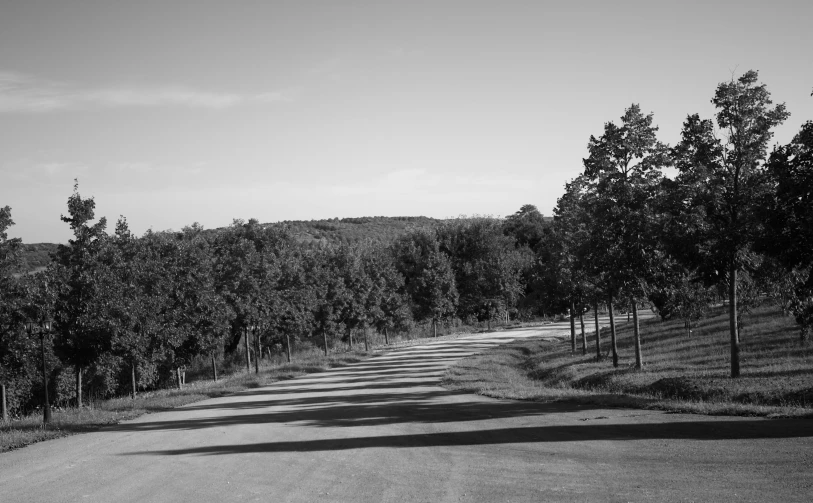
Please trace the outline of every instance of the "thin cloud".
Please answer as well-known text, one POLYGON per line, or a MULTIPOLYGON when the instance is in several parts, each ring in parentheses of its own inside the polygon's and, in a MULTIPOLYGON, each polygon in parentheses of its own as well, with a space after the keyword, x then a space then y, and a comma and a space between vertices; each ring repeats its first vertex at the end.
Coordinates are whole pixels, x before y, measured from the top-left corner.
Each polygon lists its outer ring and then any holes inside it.
POLYGON ((265 104, 286 101, 285 94, 277 91, 254 94, 242 94, 206 91, 179 86, 142 87, 115 87, 84 89, 63 83, 38 79, 22 74, 7 72, 0 72, 0 112, 39 113, 89 108, 146 107, 177 106, 190 108, 223 109, 249 103, 265 104))

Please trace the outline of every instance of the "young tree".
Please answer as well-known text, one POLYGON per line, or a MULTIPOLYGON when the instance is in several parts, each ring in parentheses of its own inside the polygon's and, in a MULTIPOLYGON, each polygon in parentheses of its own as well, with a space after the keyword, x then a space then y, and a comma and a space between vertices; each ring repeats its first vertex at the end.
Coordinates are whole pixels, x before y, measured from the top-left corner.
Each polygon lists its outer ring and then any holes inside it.
POLYGON ((95 201, 91 198, 83 199, 78 192, 78 181, 68 201, 68 216, 62 216, 61 220, 69 224, 74 236, 67 245, 60 245, 56 253, 57 275, 61 283, 55 311, 56 348, 66 362, 75 368, 75 394, 77 407, 82 407, 82 371, 97 360, 98 356, 109 350, 110 342, 108 328, 104 323, 110 296, 105 289, 109 283, 104 280, 109 271, 97 260, 106 237, 106 220, 103 216, 94 224, 95 201))
MULTIPOLYGON (((584 174, 594 185, 595 195, 590 201, 593 225, 598 226, 594 236, 599 236, 603 242, 598 249, 602 255, 595 260, 603 271, 611 310, 615 295, 625 294, 632 309, 634 320, 637 320, 637 302, 646 296, 647 279, 651 272, 657 244, 652 232, 653 202, 662 176, 659 169, 670 164, 667 146, 657 140, 657 127, 652 125, 653 114, 644 115, 637 104, 633 104, 623 114, 620 127, 611 122, 605 123, 604 134, 598 138, 591 136, 588 146, 589 157, 583 160, 585 169, 584 174)), ((633 324, 636 368, 642 368, 641 340, 637 321, 633 324)), ((611 315, 611 334, 614 330, 614 317, 611 315)))
POLYGON ((682 203, 671 220, 669 232, 684 243, 678 254, 687 265, 696 270, 709 283, 726 284, 728 288, 731 359, 731 377, 740 376, 740 344, 738 326, 738 275, 754 263, 753 247, 762 226, 758 207, 767 189, 764 164, 773 128, 785 121, 789 115, 783 103, 773 107, 769 91, 764 84, 759 84, 757 71, 748 71, 740 77, 718 85, 712 103, 717 107, 716 120, 718 131, 710 120, 701 120, 697 114, 689 116, 684 123, 681 141, 672 152, 679 172, 674 189, 681 191, 678 200, 682 203))

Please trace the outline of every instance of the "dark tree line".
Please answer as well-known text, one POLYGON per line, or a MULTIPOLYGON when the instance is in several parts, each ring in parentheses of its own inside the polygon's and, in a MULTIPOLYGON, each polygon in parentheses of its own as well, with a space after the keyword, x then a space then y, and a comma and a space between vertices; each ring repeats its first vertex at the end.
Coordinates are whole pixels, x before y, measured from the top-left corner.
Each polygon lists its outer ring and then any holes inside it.
POLYGON ((0 305, 0 381, 8 389, 7 403, 12 411, 23 411, 39 404, 41 359, 37 353, 38 331, 27 332, 25 324, 53 320, 53 331, 47 339, 46 364, 50 374, 51 394, 77 405, 86 404, 88 391, 95 396, 130 395, 168 383, 183 384, 183 371, 194 359, 210 358, 214 378, 223 355, 244 354, 248 369, 272 348, 283 351, 290 361, 296 345, 315 346, 327 352, 361 343, 368 347, 367 334, 374 330, 387 340, 392 333, 408 331, 418 324, 431 324, 435 334, 441 324, 505 319, 525 293, 523 275, 534 257, 521 232, 505 233, 502 220, 491 218, 458 219, 428 229, 421 226, 402 234, 388 246, 372 240, 348 245, 303 243, 284 226, 237 220, 228 228, 205 232, 197 223, 178 232, 150 232, 135 237, 122 216, 109 234, 105 218, 96 219, 94 199, 81 197, 77 186, 68 200, 67 214, 61 218, 74 232, 68 244, 59 246, 46 271, 19 276, 12 274, 19 266, 21 241, 8 239, 5 230, 13 224, 9 207, 2 210, 0 247, 2 294, 0 305))
POLYGON ((732 377, 740 376, 740 329, 743 309, 747 310, 764 297, 772 297, 797 317, 803 342, 813 326, 811 230, 813 226, 813 166, 811 162, 813 127, 809 121, 789 145, 777 145, 768 153, 773 130, 790 116, 783 103, 774 105, 766 86, 758 82, 758 74, 752 71, 718 86, 712 100, 717 110, 714 120, 690 114, 684 122, 680 142, 672 148, 658 141, 652 115, 645 115, 635 103, 626 110, 619 123, 608 122, 601 137, 590 137, 583 173, 570 183, 555 209, 554 236, 545 255, 544 286, 571 305, 571 317, 597 308, 600 299, 608 306, 613 364, 618 365, 613 307, 627 305, 632 314, 636 368, 644 365, 636 312, 641 301, 648 301, 663 318, 680 317, 689 329, 716 298, 724 299, 729 309, 732 377), (676 168, 674 179, 663 176, 664 168, 676 168))

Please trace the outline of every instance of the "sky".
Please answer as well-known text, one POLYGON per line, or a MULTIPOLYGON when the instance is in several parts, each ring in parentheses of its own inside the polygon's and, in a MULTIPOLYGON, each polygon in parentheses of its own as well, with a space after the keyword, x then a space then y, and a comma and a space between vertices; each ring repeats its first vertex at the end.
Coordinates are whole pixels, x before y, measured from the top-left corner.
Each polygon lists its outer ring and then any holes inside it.
POLYGON ((633 102, 654 115, 661 141, 675 144, 684 118, 693 112, 710 119, 715 111, 710 102, 717 85, 754 68, 777 102, 785 102, 792 117, 776 131, 775 141, 787 144, 805 121, 813 119, 813 29, 813 2, 805 1, 489 1, 308 1, 75 1, 1 0, 0 5, 0 207, 10 205, 15 223, 8 235, 29 242, 67 242, 72 232, 61 219, 77 178, 80 196, 95 198, 97 216, 106 216, 110 233, 122 214, 136 234, 182 227, 197 222, 210 229, 253 218, 263 222, 368 216, 409 216, 510 215, 527 203, 550 215, 567 182, 581 173, 589 135, 601 135, 605 122, 616 121, 633 102))

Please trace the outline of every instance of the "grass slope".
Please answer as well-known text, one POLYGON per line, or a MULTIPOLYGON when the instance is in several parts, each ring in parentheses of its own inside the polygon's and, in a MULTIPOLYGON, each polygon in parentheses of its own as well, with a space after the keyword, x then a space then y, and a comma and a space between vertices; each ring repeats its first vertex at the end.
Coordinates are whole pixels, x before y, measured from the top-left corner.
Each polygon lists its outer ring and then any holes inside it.
MULTIPOLYGON (((548 342, 537 340, 520 341, 463 360, 449 370, 443 381, 444 386, 493 397, 542 401, 565 400, 612 406, 627 406, 713 414, 813 416, 813 346, 799 346, 798 329, 791 318, 780 315, 775 308, 764 307, 745 317, 742 332, 742 377, 730 379, 728 316, 721 307, 710 317, 701 321, 689 334, 680 321, 662 322, 652 318, 641 323, 644 363, 643 371, 635 371, 631 324, 622 324, 618 332, 620 367, 614 369, 608 357, 596 362, 594 332, 588 332, 588 354, 582 357, 580 347, 575 356, 571 356, 569 341, 548 342)), ((605 356, 609 348, 609 336, 605 328, 602 332, 602 351, 605 356)))

